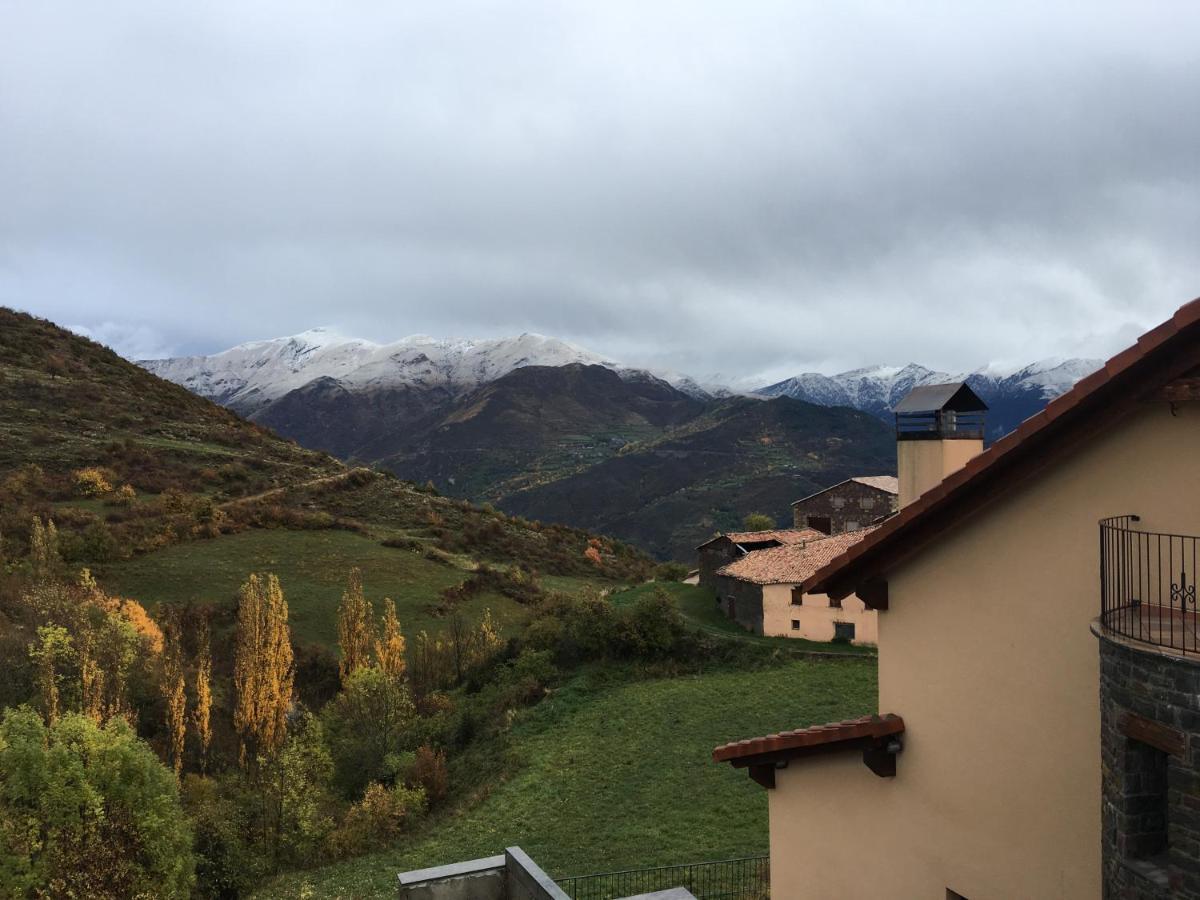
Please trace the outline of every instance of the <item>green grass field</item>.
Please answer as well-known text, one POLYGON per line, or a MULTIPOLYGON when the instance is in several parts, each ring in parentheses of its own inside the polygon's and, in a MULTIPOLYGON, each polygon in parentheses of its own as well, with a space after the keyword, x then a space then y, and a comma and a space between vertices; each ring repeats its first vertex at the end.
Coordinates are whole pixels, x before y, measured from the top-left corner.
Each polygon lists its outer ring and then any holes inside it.
MULTIPOLYGON (((351 566, 362 568, 366 595, 377 605, 386 595, 395 601, 403 629, 410 636, 423 629, 435 632, 445 629, 445 620, 434 617, 429 609, 441 590, 464 581, 467 571, 431 561, 414 552, 382 546, 378 541, 350 532, 333 530, 301 531, 270 529, 223 536, 209 541, 193 541, 174 545, 143 557, 106 566, 98 577, 108 590, 138 600, 152 610, 157 604, 193 601, 222 601, 232 597, 250 572, 278 573, 289 607, 289 618, 297 638, 331 645, 336 639, 335 613, 351 566)), ((517 626, 526 618, 526 610, 511 600, 498 594, 481 594, 462 605, 464 615, 473 619, 489 606, 503 629, 517 626)))
POLYGON ((631 604, 638 598, 661 587, 669 593, 684 616, 690 623, 713 636, 743 640, 766 646, 773 646, 789 652, 811 652, 849 654, 870 656, 875 652, 872 648, 847 644, 833 644, 786 637, 763 637, 747 631, 724 614, 717 606, 713 593, 708 589, 681 583, 662 582, 645 584, 618 591, 611 595, 613 604, 619 606, 631 604))
POLYGON ((520 767, 474 807, 421 824, 413 836, 391 851, 279 879, 258 892, 258 898, 362 898, 395 896, 397 872, 495 854, 507 846, 520 845, 553 876, 760 854, 767 852, 767 795, 743 771, 711 762, 712 747, 727 741, 876 711, 876 670, 873 659, 822 660, 797 660, 757 671, 716 671, 704 675, 637 681, 612 672, 581 674, 521 718, 513 729, 510 753, 520 767))

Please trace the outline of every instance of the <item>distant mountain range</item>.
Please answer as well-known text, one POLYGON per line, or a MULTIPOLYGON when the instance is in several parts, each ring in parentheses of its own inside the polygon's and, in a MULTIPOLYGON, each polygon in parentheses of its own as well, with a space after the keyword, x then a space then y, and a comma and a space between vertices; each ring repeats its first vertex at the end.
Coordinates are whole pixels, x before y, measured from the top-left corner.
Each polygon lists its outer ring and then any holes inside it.
MULTIPOLYGON (((343 337, 325 328, 294 336, 244 344, 211 356, 141 361, 145 368, 317 450, 389 468, 405 479, 433 482, 445 494, 492 502, 512 513, 594 529, 635 541, 660 556, 688 559, 692 548, 715 530, 732 527, 748 512, 765 512, 785 524, 791 500, 849 476, 895 471, 889 408, 915 385, 962 379, 915 365, 857 370, 833 376, 805 374, 746 395, 680 375, 636 369, 558 339, 534 334, 498 340, 446 341, 418 335, 386 345, 343 337)), ((980 370, 964 376, 991 406, 989 432, 1003 434, 1099 365, 1098 361, 1068 360, 1037 364, 1013 371, 980 370)))
POLYGON ((932 370, 916 364, 899 367, 879 367, 858 369, 831 376, 814 373, 803 374, 758 390, 756 394, 767 397, 790 397, 825 406, 850 406, 888 420, 892 407, 916 386, 965 381, 989 404, 988 435, 994 439, 1012 430, 1026 418, 1040 411, 1048 401, 1061 394, 1102 365, 1102 359, 1047 359, 1016 369, 984 368, 966 373, 954 374, 932 370))

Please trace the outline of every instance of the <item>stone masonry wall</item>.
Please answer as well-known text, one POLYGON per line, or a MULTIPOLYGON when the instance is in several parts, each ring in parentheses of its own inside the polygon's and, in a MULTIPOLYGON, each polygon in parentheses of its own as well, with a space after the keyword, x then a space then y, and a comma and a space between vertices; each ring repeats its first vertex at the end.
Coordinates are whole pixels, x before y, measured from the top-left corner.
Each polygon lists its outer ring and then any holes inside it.
POLYGON ((835 486, 792 505, 794 528, 817 527, 817 522, 810 522, 810 517, 829 519, 830 534, 839 534, 867 526, 873 521, 895 510, 897 505, 897 495, 854 481, 849 481, 835 486), (847 528, 853 523, 854 529, 847 528))
POLYGON ((1105 900, 1200 900, 1200 659, 1186 661, 1148 652, 1102 637, 1100 641, 1100 675, 1104 892, 1105 900))

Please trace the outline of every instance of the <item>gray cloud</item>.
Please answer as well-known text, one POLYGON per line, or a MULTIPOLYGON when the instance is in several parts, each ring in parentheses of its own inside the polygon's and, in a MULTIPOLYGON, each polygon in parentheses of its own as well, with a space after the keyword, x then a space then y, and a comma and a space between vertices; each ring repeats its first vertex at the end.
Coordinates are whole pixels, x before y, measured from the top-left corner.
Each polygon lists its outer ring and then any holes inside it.
POLYGON ((47 1, 0 8, 0 301, 85 328, 126 352, 200 352, 325 324, 378 340, 414 333, 487 336, 534 330, 558 335, 617 357, 691 372, 770 376, 910 359, 951 369, 1052 355, 1105 354, 1200 291, 1200 56, 1194 52, 1200 7, 1183 3, 989 4, 611 2, 602 4, 307 2, 85 5, 47 1))

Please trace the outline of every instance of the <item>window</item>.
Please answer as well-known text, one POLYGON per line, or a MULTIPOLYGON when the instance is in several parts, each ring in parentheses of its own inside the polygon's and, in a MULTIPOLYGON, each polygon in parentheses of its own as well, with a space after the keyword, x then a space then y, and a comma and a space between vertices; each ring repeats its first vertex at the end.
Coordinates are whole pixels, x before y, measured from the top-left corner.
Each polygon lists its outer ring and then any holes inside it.
POLYGON ((800 630, 800 620, 791 620, 791 628, 794 632, 800 630))
POLYGON ((799 606, 803 605, 803 593, 799 587, 793 587, 791 590, 791 604, 795 606, 799 606))
POLYGON ((865 496, 860 499, 860 507, 865 510, 873 509, 875 505, 875 498, 871 496, 865 496))
POLYGON ((834 622, 834 634, 833 641, 841 643, 849 643, 854 641, 855 637, 855 627, 854 623, 844 622, 834 622))
POLYGON ((1147 860, 1166 854, 1168 847, 1168 754, 1162 750, 1131 738, 1127 742, 1125 757, 1124 826, 1127 852, 1130 859, 1147 860))
POLYGON ((831 534, 832 530, 831 518, 827 516, 807 515, 806 520, 807 526, 815 530, 821 531, 825 534, 831 534))
POLYGON ((841 609, 842 607, 842 603, 841 599, 836 599, 830 596, 829 600, 829 604, 830 608, 841 609))
POLYGON ((830 502, 833 509, 842 509, 846 504, 845 498, 841 497, 833 497, 830 502))

